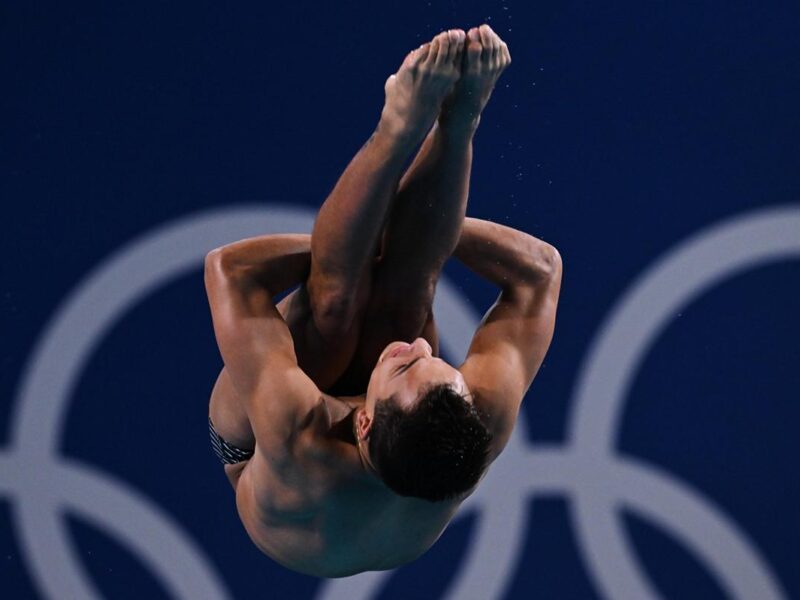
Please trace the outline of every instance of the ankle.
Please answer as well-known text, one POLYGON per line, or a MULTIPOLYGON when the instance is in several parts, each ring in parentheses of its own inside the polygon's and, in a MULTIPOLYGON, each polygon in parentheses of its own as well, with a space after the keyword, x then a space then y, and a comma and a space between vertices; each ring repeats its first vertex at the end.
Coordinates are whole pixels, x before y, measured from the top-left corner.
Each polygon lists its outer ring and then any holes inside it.
POLYGON ((400 120, 388 115, 384 112, 382 114, 375 131, 374 135, 392 146, 396 146, 412 148, 421 141, 426 133, 410 127, 400 120))
POLYGON ((449 137, 454 137, 471 139, 474 135, 480 123, 481 118, 479 114, 473 117, 464 117, 458 116, 448 113, 442 113, 439 117, 437 123, 441 132, 449 137))

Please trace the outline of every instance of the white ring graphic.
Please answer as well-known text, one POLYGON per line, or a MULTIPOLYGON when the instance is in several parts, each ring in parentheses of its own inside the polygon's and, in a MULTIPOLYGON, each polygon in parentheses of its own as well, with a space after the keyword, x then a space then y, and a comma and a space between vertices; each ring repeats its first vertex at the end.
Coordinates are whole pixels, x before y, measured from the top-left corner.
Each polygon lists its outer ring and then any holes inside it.
MULTIPOLYGON (((501 598, 514 576, 527 530, 527 502, 530 495, 560 493, 569 497, 589 571, 597 587, 609 598, 659 598, 637 560, 617 520, 622 506, 672 533, 702 561, 730 596, 768 600, 785 598, 777 580, 747 538, 725 514, 679 480, 650 465, 616 455, 613 449, 627 388, 644 355, 675 312, 723 278, 763 263, 800 256, 800 209, 775 208, 743 216, 700 232, 654 265, 626 295, 598 334, 577 380, 576 407, 566 447, 542 446, 528 448, 524 419, 478 491, 465 504, 458 518, 474 510, 481 513, 461 567, 446 593, 447 598, 501 598)), ((125 483, 77 461, 59 457, 65 412, 81 371, 106 332, 134 304, 175 277, 199 267, 208 249, 236 239, 266 233, 311 231, 315 214, 292 206, 274 206, 211 211, 160 227, 112 255, 70 295, 45 329, 28 363, 13 409, 11 446, 0 455, 0 493, 10 495, 23 552, 41 592, 50 597, 100 597, 75 553, 60 513, 70 509, 126 546, 155 573, 173 596, 187 598, 226 598, 228 594, 207 557, 165 512, 125 483)), ((480 318, 443 276, 437 290, 435 309, 444 348, 449 357, 463 356, 480 318)), ((375 597, 388 578, 387 571, 323 582, 317 595, 325 600, 375 597)))
MULTIPOLYGON (((630 384, 650 348, 672 318, 692 301, 723 280, 765 263, 800 258, 800 208, 795 206, 775 207, 731 218, 695 234, 649 268, 619 301, 591 346, 577 382, 574 418, 569 428, 568 443, 573 443, 577 462, 584 468, 581 481, 603 480, 600 474, 617 461, 613 449, 630 384)), ((605 485, 581 485, 577 490, 574 519, 578 533, 586 546, 589 565, 596 583, 608 597, 654 598, 656 594, 646 582, 618 520, 620 504, 629 504, 635 497, 648 499, 646 504, 631 504, 629 508, 664 525, 669 518, 679 538, 705 560, 721 585, 732 597, 768 599, 782 597, 779 585, 748 540, 719 509, 714 509, 678 480, 649 468, 658 478, 650 483, 664 487, 657 493, 642 480, 638 485, 605 485), (683 520, 693 516, 696 522, 678 521, 669 515, 681 515, 683 520), (664 501, 671 490, 673 503, 664 501), (623 488, 629 496, 617 497, 623 488), (659 515, 651 514, 654 508, 660 509, 659 515)))

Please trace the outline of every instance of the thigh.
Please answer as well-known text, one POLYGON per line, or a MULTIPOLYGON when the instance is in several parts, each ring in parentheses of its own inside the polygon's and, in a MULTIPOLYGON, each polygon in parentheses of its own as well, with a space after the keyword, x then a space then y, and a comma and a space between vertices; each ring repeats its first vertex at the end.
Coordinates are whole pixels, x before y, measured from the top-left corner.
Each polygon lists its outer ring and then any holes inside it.
POLYGON ((380 351, 392 341, 412 341, 418 337, 423 337, 431 344, 434 354, 438 356, 438 341, 432 307, 438 273, 421 273, 410 266, 404 267, 393 262, 389 256, 382 255, 374 267, 368 301, 362 314, 362 340, 368 336, 372 338, 371 348, 380 347, 380 351))
POLYGON ((372 290, 372 280, 375 267, 381 259, 383 236, 381 236, 373 251, 371 262, 358 272, 340 273, 336 275, 327 274, 315 267, 320 261, 312 252, 310 273, 304 286, 313 320, 320 335, 329 338, 337 339, 349 332, 353 320, 364 311, 372 290))
POLYGON ((339 336, 325 335, 317 327, 305 283, 280 302, 277 306, 291 333, 298 365, 321 390, 325 390, 337 380, 350 364, 357 348, 360 331, 360 324, 358 320, 347 328, 342 328, 339 336))
POLYGON ((396 341, 410 342, 419 337, 425 338, 431 345, 434 355, 438 357, 438 339, 432 307, 432 299, 427 293, 413 296, 409 295, 401 300, 396 297, 387 298, 382 291, 373 289, 368 305, 361 317, 359 345, 354 361, 371 371, 381 353, 389 343, 396 341))
POLYGON ((388 251, 375 270, 371 287, 371 296, 380 295, 384 302, 390 305, 406 304, 410 301, 420 304, 432 303, 435 287, 444 265, 439 263, 421 262, 419 257, 405 249, 401 252, 388 251))
POLYGON ((416 315, 394 313, 382 306, 372 297, 370 309, 364 312, 359 343, 350 365, 329 393, 341 395, 357 395, 365 392, 373 370, 381 353, 390 342, 397 341, 411 342, 418 337, 424 337, 431 346, 434 357, 439 355, 438 337, 432 311, 428 311, 421 319, 416 315))
POLYGON ((439 352, 438 336, 432 310, 433 290, 425 286, 416 289, 406 288, 407 282, 393 282, 380 286, 375 285, 381 265, 380 257, 376 257, 372 272, 361 283, 361 287, 353 292, 357 300, 357 309, 349 323, 343 325, 336 336, 324 336, 316 326, 309 294, 304 284, 281 301, 277 307, 292 333, 298 364, 320 389, 327 390, 342 378, 363 392, 370 373, 382 351, 392 341, 412 341, 418 337, 425 337, 437 357, 439 352), (401 286, 404 292, 397 292, 401 286))

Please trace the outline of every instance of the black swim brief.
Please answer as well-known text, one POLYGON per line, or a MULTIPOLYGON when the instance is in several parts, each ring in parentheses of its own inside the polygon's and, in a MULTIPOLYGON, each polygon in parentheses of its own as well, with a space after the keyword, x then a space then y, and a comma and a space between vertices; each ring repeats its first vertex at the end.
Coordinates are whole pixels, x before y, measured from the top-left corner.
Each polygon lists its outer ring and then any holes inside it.
POLYGON ((209 431, 213 450, 223 464, 234 464, 248 460, 253 456, 255 450, 244 450, 225 441, 216 431, 209 416, 209 431))

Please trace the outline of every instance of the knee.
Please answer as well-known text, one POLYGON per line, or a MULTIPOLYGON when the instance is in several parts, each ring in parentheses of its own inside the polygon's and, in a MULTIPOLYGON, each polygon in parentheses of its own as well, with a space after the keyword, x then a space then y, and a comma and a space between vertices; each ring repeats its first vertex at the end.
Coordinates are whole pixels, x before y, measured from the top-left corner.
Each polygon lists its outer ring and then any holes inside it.
POLYGON ((357 314, 357 308, 352 297, 342 293, 329 293, 311 301, 311 305, 314 322, 317 329, 324 338, 329 339, 340 337, 348 332, 352 327, 357 314))
POLYGON ((379 298, 382 305, 398 313, 426 311, 432 307, 436 288, 436 280, 432 278, 412 282, 402 281, 398 279, 382 282, 381 286, 375 286, 373 293, 379 298))

